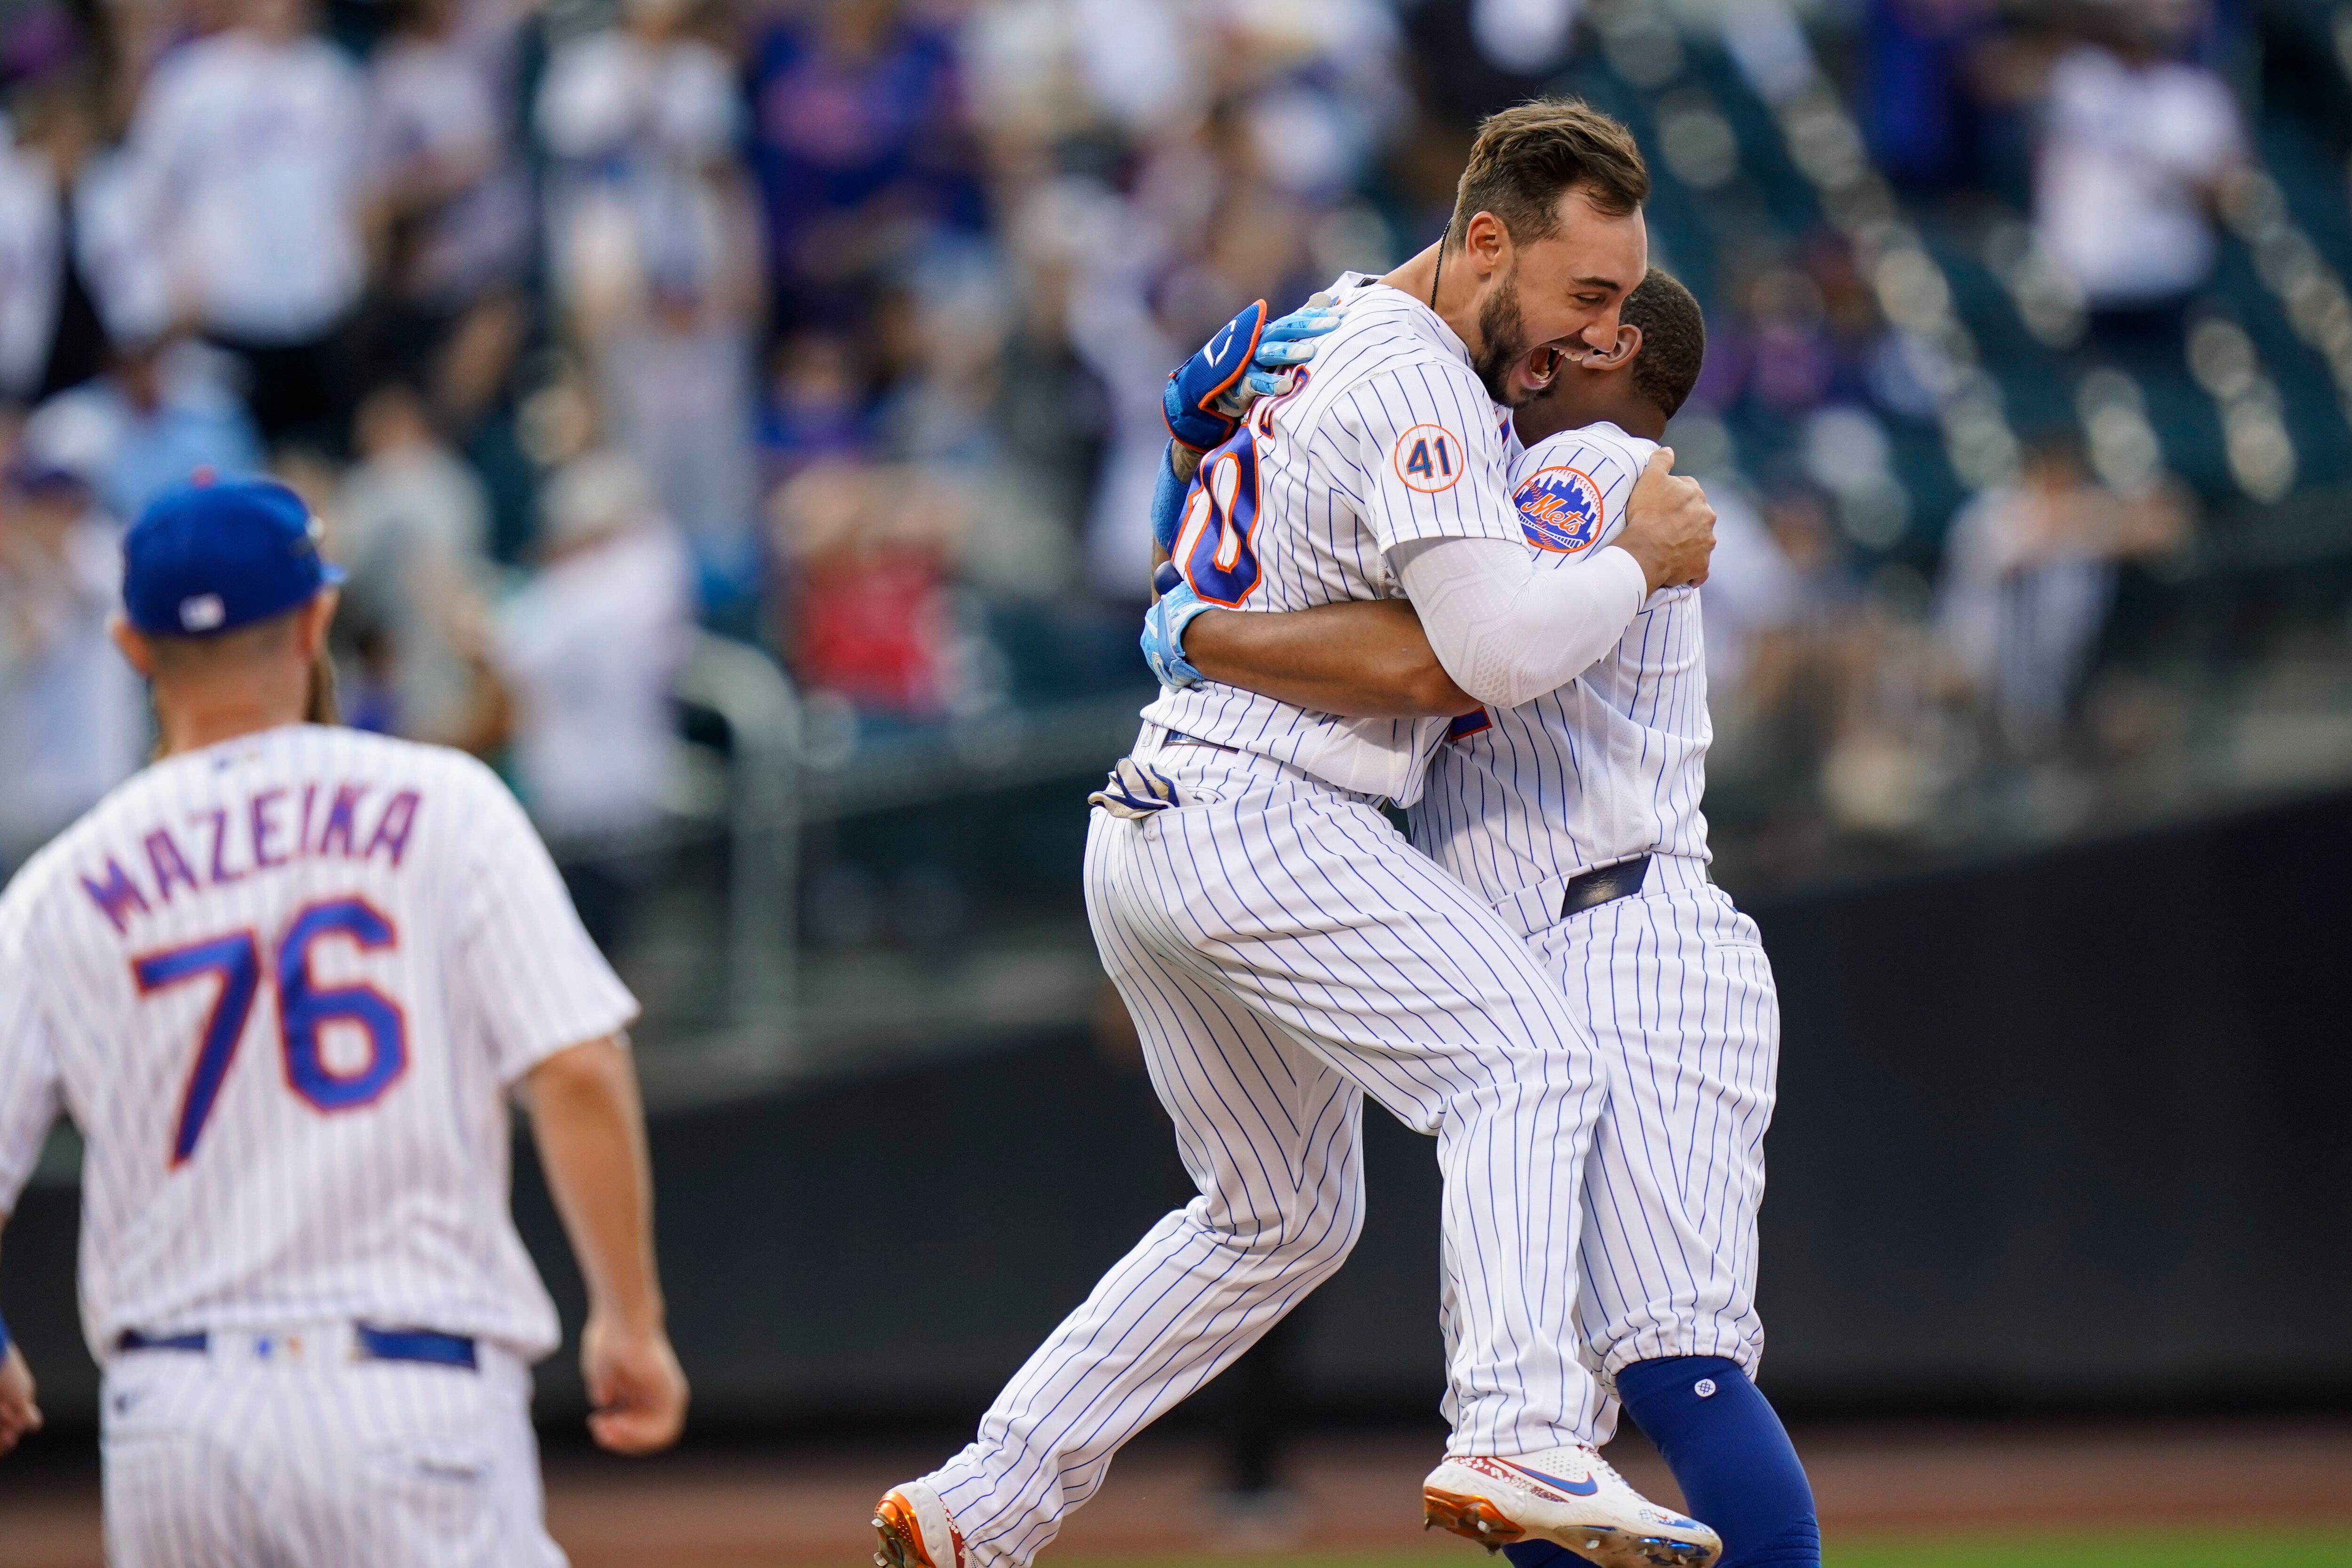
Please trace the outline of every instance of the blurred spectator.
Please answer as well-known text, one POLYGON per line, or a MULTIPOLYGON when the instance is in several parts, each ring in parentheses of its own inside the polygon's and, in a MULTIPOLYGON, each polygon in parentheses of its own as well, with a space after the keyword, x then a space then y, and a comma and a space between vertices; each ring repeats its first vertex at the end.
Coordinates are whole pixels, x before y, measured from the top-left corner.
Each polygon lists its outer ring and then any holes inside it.
POLYGON ((265 461, 257 433, 243 405, 224 384, 219 354, 200 343, 138 347, 119 354, 111 371, 46 404, 32 418, 33 428, 54 428, 56 442, 95 487, 105 511, 124 523, 133 519, 156 492, 206 468, 221 474, 260 471, 265 461))
POLYGON ((863 713, 898 721, 942 718, 950 709, 956 626, 947 566, 962 533, 966 515, 960 496, 910 469, 837 463, 812 468, 782 488, 771 506, 778 555, 792 565, 790 626, 783 639, 796 674, 808 689, 846 700, 863 713))
POLYGON ((96 92, 77 70, 16 96, 16 139, 12 147, 0 136, 0 399, 36 403, 89 380, 103 368, 112 347, 142 348, 166 327, 170 308, 162 271, 130 196, 123 159, 100 145, 96 92))
POLYGON ((1066 237, 1056 245, 1037 237, 1026 213, 1011 238, 1017 300, 993 374, 995 422, 1000 441, 999 477, 1010 502, 1052 530, 1052 539, 1023 538, 1016 552, 1044 568, 1025 576, 1034 596, 1062 592, 1076 574, 1080 537, 1097 491, 1108 446, 1112 411, 1104 378, 1080 354, 1074 340, 1073 303, 1082 261, 1066 237))
POLYGON ((1207 96, 1207 57, 1215 39, 1201 7, 1187 0, 1035 0, 1026 5, 973 5, 959 43, 967 72, 964 110, 987 141, 994 174, 1024 187, 1049 174, 1055 146, 1108 159, 1197 115, 1207 96))
POLYGON ((847 341, 835 333, 809 330, 782 341, 773 353, 772 379, 761 421, 761 443, 771 479, 781 482, 814 461, 855 456, 868 447, 871 438, 856 359, 847 341))
POLYGON ((550 239, 557 289, 590 361, 609 439, 638 458, 664 510, 686 533, 700 565, 706 600, 721 605, 750 592, 756 578, 753 336, 761 300, 754 226, 733 159, 741 118, 734 68, 724 54, 688 31, 692 0, 629 0, 624 26, 566 42, 551 61, 536 109, 541 134, 562 163, 550 194, 550 239))
POLYGON ((110 639, 106 627, 120 601, 120 531, 96 511, 89 487, 48 453, 37 434, 27 436, 0 482, 0 878, 138 766, 148 737, 143 689, 110 639))
POLYGON ((1785 418, 1799 416, 1819 405, 1832 389, 1836 368, 1833 348, 1826 325, 1826 306, 1821 287, 1806 271, 1777 267, 1759 275, 1751 288, 1748 377, 1750 395, 1764 410, 1785 418))
POLYGON ((1979 47, 1997 25, 2000 8, 1995 0, 1872 0, 1867 8, 1863 77, 1858 116, 1879 166, 1895 180, 1916 186, 1939 189, 1956 183, 1977 170, 1979 106, 1969 79, 1979 47))
POLYGON ((2122 496, 2093 480, 2071 438, 2038 443, 2018 481, 1987 490, 1968 503, 1955 518, 1948 540, 1937 627, 1950 664, 1975 693, 2007 746, 2026 758, 2045 756, 2056 748, 2088 661, 2114 599, 2117 561, 2174 549, 2186 539, 2187 515, 2178 497, 2162 489, 2142 496, 2122 496))
POLYGON ((1571 55, 1581 0, 1423 0, 1401 8, 1430 107, 1450 121, 1470 126, 1498 106, 1538 96, 1571 55))
POLYGON ((382 328, 398 368, 414 377, 427 372, 429 357, 465 312, 486 296, 519 284, 529 259, 533 217, 529 182, 513 133, 516 11, 498 4, 467 5, 459 0, 401 0, 394 7, 394 31, 370 56, 372 178, 383 203, 385 227, 383 265, 393 319, 382 328))
MULTIPOLYGON (((514 759, 526 802, 551 841, 608 840, 657 825, 669 796, 676 730, 670 695, 676 674, 688 650, 692 622, 689 563, 641 467, 621 452, 596 450, 572 460, 551 476, 541 499, 541 568, 526 588, 498 608, 488 647, 489 664, 511 700, 514 759)), ((593 935, 609 943, 634 879, 626 858, 594 854, 567 858, 568 879, 593 935)))
POLYGON ((1733 683, 1717 701, 1712 685, 1717 656, 1711 630, 1707 648, 1717 745, 1709 759, 1708 816, 1727 830, 1723 851, 1765 875, 1788 879, 1815 870, 1827 849, 1821 763, 1845 720, 1854 673, 1870 660, 1859 632, 1861 595, 1828 494, 1809 481, 1795 479, 1776 486, 1764 499, 1761 541, 1748 536, 1738 491, 1711 485, 1720 521, 1727 513, 1731 593, 1706 599, 1710 629, 1719 603, 1731 611, 1733 683))
POLYGON ((750 64, 752 161, 762 192, 774 320, 779 327, 818 321, 849 302, 846 287, 919 252, 931 232, 951 226, 977 237, 985 216, 977 167, 961 117, 956 54, 952 36, 913 15, 901 0, 835 0, 776 16, 753 40, 750 64))
POLYGON ((479 707, 475 672, 488 576, 488 506, 478 478, 438 438, 420 393, 404 384, 390 384, 369 395, 356 416, 355 442, 361 459, 344 478, 333 508, 332 553, 349 574, 335 629, 342 686, 357 722, 411 738, 454 744, 470 738, 479 707))
POLYGON ((244 359, 250 379, 249 406, 266 441, 273 447, 291 441, 333 452, 344 447, 353 395, 348 331, 365 280, 366 98, 361 77, 340 51, 315 35, 309 0, 232 0, 233 26, 186 45, 160 62, 142 96, 129 140, 180 310, 215 341, 244 359))
MULTIPOLYGON (((2102 23, 2094 37, 2060 57, 2049 79, 2046 129, 2037 167, 2034 209, 2042 245, 2080 286, 2095 313, 2158 313, 2168 317, 2211 273, 2217 248, 2210 205, 2221 180, 2246 154, 2235 102, 2221 79, 2206 68, 2165 58, 2166 47, 2183 42, 2194 12, 2181 0, 2116 0, 2085 10, 2102 23)), ((2166 320, 2168 348, 2179 336, 2178 320, 2166 320)))
POLYGON ((1741 706, 1759 642, 1788 628, 1800 616, 1802 585, 1796 571, 1742 486, 1710 481, 1706 489, 1717 512, 1717 545, 1701 593, 1705 620, 1704 654, 1711 704, 1741 706))
MULTIPOLYGON (((1098 598, 1116 606, 1139 605, 1149 597, 1151 564, 1150 502, 1168 435, 1160 393, 1169 370, 1189 353, 1152 305, 1147 231, 1141 237, 1129 232, 1079 274, 1068 310, 1074 353, 1107 391, 1106 449, 1083 537, 1087 584, 1098 598)), ((1107 240, 1118 231, 1122 214, 1114 199, 1095 232, 1107 240)))

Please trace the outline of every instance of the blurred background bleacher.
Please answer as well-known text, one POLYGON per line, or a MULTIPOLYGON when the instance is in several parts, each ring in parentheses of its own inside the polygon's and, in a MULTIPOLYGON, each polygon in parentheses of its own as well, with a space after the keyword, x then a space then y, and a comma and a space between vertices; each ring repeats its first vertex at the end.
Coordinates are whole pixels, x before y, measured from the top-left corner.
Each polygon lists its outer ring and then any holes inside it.
POLYGON ((1477 116, 1537 91, 1579 93, 1627 120, 1654 157, 1653 247, 1708 308, 1710 363, 1671 439, 1726 517, 1708 612, 1717 739, 1708 805, 1723 881, 1747 895, 2146 823, 2352 775, 2352 11, 2311 0, 5 0, 0 6, 0 442, 7 455, 0 573, 0 867, 21 857, 137 760, 144 716, 101 637, 113 534, 155 486, 194 467, 273 467, 312 495, 354 577, 338 641, 344 710, 352 721, 467 746, 501 763, 561 849, 584 910, 651 1004, 644 1044, 704 1091, 967 1016, 1082 1021, 1099 1003, 1075 886, 1082 781, 1118 750, 1146 687, 1134 653, 1160 377, 1236 305, 1261 295, 1286 309, 1344 267, 1381 270, 1434 237, 1477 116))
MULTIPOLYGON (((196 468, 272 468, 311 497, 351 576, 336 649, 349 721, 477 750, 506 772, 556 847, 581 909, 636 992, 680 1346, 717 1420, 961 1421, 1100 1264, 1184 1189, 1088 936, 1078 881, 1085 794, 1129 740, 1150 682, 1136 651, 1163 376, 1244 302, 1293 306, 1343 268, 1385 269, 1436 238, 1478 116, 1535 92, 1575 92, 1627 120, 1653 158, 1652 248, 1708 310, 1708 368, 1670 437, 1722 514, 1706 613, 1716 740, 1707 801, 1719 879, 1760 917, 1789 1004, 1789 1070, 1765 1224, 1777 1395, 1810 1411, 2344 1405, 2344 1069, 2331 977, 2352 793, 2352 4, 2264 0, 0 0, 0 875, 135 765, 149 744, 142 698, 104 640, 119 531, 153 489, 196 468), (950 1213, 956 1250, 927 1314, 890 1278, 890 1215, 950 1213), (877 1141, 877 1098, 932 1120, 919 1148, 877 1141)), ((1375 1136, 1381 1221, 1285 1356, 1303 1408, 1425 1412, 1430 1378, 1427 1152, 1385 1124, 1375 1136)), ((69 1352, 73 1146, 62 1131, 9 1233, 9 1318, 52 1364, 69 1352)), ((524 1175, 525 1226, 564 1293, 552 1222, 524 1175)), ((89 1414, 86 1366, 50 1384, 68 1420, 89 1414)), ((549 1409, 578 1398, 551 1363, 549 1409)))

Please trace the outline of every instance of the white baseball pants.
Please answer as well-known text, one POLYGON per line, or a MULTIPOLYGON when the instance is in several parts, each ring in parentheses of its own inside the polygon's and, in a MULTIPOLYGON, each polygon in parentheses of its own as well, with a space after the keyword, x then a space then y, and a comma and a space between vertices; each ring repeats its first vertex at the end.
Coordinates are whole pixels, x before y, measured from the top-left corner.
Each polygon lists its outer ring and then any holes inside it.
POLYGON ((1594 1039, 1607 1097, 1586 1169, 1579 1317, 1587 1359, 1607 1380, 1632 1363, 1667 1356, 1725 1356, 1753 1374, 1765 1338, 1756 1309, 1757 1221, 1766 1181, 1762 1143, 1774 1105, 1780 1022, 1774 980, 1756 927, 1690 858, 1654 858, 1642 893, 1583 910, 1529 939, 1594 1039))
POLYGON ((1580 1357, 1573 1294, 1581 1175, 1602 1096, 1589 1039, 1526 943, 1396 833, 1374 805, 1270 760, 1171 743, 1152 763, 1177 781, 1183 805, 1138 822, 1095 812, 1084 878, 1101 957, 1137 1024, 1152 1079, 1201 1196, 1155 1226, 1033 1355, 982 1420, 978 1440, 932 1477, 977 1564, 1026 1564, 1099 1485, 1124 1442, 1229 1364, 1344 1260, 1361 1226, 1360 1112, 1367 1093, 1415 1130, 1435 1135, 1443 1184, 1443 1301, 1449 1348, 1447 1410, 1456 1452, 1513 1455, 1592 1437, 1604 1399, 1580 1357))
POLYGON ((563 1568, 565 1556, 545 1532, 528 1370, 507 1353, 481 1345, 479 1370, 392 1362, 352 1362, 337 1329, 304 1332, 292 1351, 285 1335, 215 1335, 207 1352, 139 1351, 117 1355, 104 1374, 102 1418, 104 1519, 109 1568, 563 1568))

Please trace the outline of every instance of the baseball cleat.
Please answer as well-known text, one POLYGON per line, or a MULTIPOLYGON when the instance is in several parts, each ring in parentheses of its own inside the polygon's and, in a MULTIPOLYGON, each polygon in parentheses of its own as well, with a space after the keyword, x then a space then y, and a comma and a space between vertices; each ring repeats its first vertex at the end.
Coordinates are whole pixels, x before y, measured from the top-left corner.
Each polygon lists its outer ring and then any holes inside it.
POLYGON ((1486 1457, 1447 1457, 1424 1482, 1425 1527, 1441 1527, 1495 1551, 1529 1538, 1554 1542, 1601 1568, 1708 1568, 1721 1556, 1721 1540, 1710 1527, 1651 1503, 1633 1489, 1590 1447, 1577 1444, 1511 1459, 1486 1457))
POLYGON ((967 1568, 963 1542, 936 1489, 920 1480, 905 1483, 889 1490, 877 1501, 871 1522, 878 1537, 878 1549, 872 1559, 877 1568, 967 1568))

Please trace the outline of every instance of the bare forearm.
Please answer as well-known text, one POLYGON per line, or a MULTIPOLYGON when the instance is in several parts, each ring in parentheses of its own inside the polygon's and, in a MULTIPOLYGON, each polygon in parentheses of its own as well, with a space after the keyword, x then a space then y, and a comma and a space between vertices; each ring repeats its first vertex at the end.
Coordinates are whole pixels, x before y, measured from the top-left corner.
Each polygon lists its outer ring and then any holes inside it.
POLYGON ((1402 600, 1350 602, 1280 614, 1211 610, 1197 616, 1184 631, 1184 657, 1206 677, 1315 711, 1360 718, 1452 717, 1479 706, 1455 685, 1438 662, 1412 605, 1402 600))
POLYGON ((529 1074, 530 1115, 542 1167, 589 1291, 591 1310, 635 1330, 656 1330, 665 1318, 653 1247, 650 1177, 641 1105, 629 1054, 616 1040, 605 1037, 576 1046, 550 1058, 529 1074))

